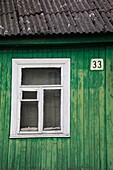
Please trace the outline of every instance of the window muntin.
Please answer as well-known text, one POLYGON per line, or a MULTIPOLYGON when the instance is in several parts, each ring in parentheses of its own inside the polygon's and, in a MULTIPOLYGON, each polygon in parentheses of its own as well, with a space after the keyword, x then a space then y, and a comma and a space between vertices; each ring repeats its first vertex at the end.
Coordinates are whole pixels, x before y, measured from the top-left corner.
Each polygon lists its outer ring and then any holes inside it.
POLYGON ((16 91, 12 87, 12 102, 15 105, 12 105, 11 124, 11 132, 10 137, 48 137, 68 137, 70 130, 69 126, 70 122, 69 113, 69 108, 70 104, 69 99, 70 94, 69 90, 70 86, 70 70, 69 59, 44 59, 46 60, 40 59, 13 59, 13 68, 12 72, 13 74, 12 85, 16 87, 16 91), (31 76, 35 69, 36 70, 35 77, 31 76), (14 76, 15 74, 17 78, 18 76, 18 80, 15 80, 14 76), (37 76, 40 80, 39 81, 35 80, 37 76), (30 74, 27 74, 27 71, 30 70, 30 74), (15 126, 12 125, 15 119, 15 126), (42 76, 42 80, 38 77, 42 76), (44 73, 43 70, 47 70, 44 73), (47 82, 46 79, 50 79, 47 82), (16 98, 16 100, 13 99, 16 98), (32 82, 33 79, 33 84, 32 82))

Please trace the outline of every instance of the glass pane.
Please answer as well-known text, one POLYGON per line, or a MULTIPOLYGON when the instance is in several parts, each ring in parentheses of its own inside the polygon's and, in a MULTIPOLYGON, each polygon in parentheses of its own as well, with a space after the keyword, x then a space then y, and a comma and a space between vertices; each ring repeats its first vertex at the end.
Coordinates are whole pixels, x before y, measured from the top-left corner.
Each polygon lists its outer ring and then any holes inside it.
POLYGON ((23 68, 22 71, 22 85, 48 85, 61 84, 61 68, 23 68))
POLYGON ((22 99, 37 99, 37 91, 23 91, 22 94, 22 99))
POLYGON ((44 130, 59 130, 60 128, 60 124, 61 108, 61 90, 59 89, 57 90, 44 90, 44 130))
POLYGON ((27 101, 22 101, 21 104, 21 118, 20 125, 20 129, 24 131, 25 130, 39 130, 37 129, 38 127, 38 102, 36 101, 37 102, 27 101))

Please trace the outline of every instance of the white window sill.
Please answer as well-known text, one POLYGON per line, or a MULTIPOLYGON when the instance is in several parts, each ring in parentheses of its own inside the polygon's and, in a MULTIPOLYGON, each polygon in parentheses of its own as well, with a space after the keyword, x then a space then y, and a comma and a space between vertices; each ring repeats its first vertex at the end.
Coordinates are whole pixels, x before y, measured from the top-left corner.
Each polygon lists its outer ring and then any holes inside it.
POLYGON ((25 133, 27 134, 23 133, 24 134, 20 133, 16 135, 10 135, 9 139, 10 138, 40 138, 51 137, 49 138, 54 137, 70 137, 70 134, 57 133, 57 134, 46 133, 38 134, 37 133, 31 134, 25 133))

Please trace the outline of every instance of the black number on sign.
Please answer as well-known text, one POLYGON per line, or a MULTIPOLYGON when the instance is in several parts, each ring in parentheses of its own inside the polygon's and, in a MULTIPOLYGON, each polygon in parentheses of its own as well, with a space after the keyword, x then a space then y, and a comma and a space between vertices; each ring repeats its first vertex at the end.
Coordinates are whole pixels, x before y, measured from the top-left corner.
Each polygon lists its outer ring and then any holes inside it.
POLYGON ((93 68, 96 68, 96 61, 93 61, 93 68))
POLYGON ((98 68, 101 68, 102 66, 101 61, 98 61, 98 68))

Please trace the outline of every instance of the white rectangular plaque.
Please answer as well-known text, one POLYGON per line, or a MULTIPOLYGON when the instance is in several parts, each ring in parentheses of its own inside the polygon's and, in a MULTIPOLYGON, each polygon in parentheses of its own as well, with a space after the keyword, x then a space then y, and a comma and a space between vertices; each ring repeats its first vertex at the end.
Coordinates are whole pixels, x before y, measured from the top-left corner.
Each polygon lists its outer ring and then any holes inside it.
POLYGON ((104 70, 104 62, 102 58, 94 58, 96 59, 91 59, 90 70, 104 70))

